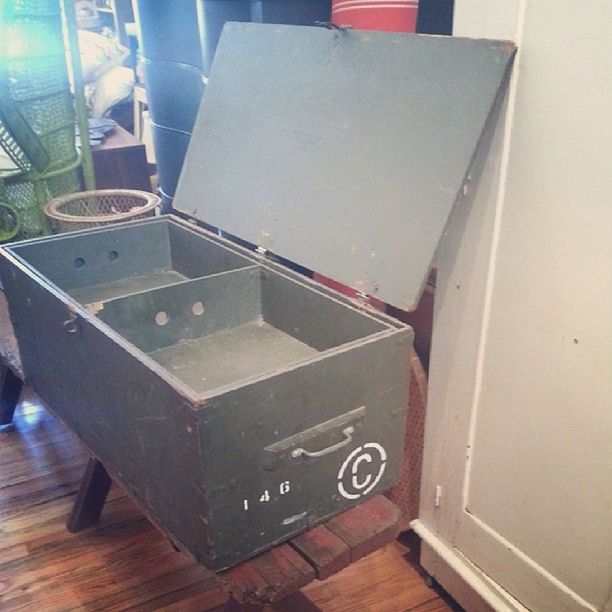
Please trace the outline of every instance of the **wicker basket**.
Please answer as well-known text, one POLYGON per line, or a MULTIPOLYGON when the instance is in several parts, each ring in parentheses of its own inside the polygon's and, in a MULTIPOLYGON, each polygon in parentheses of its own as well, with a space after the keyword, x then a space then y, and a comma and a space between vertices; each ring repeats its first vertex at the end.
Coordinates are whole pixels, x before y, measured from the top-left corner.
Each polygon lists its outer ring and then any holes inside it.
POLYGON ((124 190, 100 190, 81 192, 58 197, 48 203, 45 208, 45 212, 54 230, 58 232, 64 232, 102 226, 154 216, 159 208, 161 201, 159 197, 151 193, 134 190, 126 189, 124 190))

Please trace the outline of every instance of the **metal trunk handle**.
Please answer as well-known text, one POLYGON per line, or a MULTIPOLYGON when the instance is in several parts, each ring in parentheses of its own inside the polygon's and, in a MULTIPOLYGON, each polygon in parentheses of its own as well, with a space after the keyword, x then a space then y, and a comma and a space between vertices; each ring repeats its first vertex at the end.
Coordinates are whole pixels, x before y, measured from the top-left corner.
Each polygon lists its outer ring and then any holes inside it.
POLYGON ((264 469, 272 471, 287 465, 300 457, 309 458, 318 458, 331 453, 348 445, 358 437, 366 415, 366 406, 360 406, 281 440, 275 442, 264 448, 264 469), (329 439, 341 441, 317 451, 308 451, 305 447, 317 447, 328 443, 329 439))
POLYGON ((295 448, 291 453, 292 458, 298 458, 301 456, 312 458, 317 458, 331 453, 346 446, 352 442, 352 435, 354 432, 354 426, 349 426, 342 430, 344 437, 344 439, 339 442, 319 451, 308 451, 303 448, 295 448))

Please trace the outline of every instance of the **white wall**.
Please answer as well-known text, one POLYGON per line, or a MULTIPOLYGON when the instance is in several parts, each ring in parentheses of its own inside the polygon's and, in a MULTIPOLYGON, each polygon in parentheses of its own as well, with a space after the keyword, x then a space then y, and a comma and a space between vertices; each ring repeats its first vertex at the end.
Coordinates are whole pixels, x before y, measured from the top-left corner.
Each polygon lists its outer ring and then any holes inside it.
POLYGON ((455 35, 515 39, 520 49, 514 74, 506 127, 502 126, 463 236, 447 242, 439 256, 442 284, 434 325, 421 522, 471 560, 518 599, 536 609, 612 609, 612 2, 608 0, 455 0, 455 35), (446 498, 438 509, 432 503, 435 485, 442 486, 446 498))

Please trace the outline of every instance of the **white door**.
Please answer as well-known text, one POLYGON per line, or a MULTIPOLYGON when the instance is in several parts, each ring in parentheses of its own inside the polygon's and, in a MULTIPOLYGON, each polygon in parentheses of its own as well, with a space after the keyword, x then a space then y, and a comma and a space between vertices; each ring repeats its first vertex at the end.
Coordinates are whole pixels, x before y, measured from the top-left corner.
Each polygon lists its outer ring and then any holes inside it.
POLYGON ((535 610, 612 610, 612 3, 608 0, 455 0, 455 35, 514 39, 519 47, 505 124, 498 126, 487 165, 470 208, 452 227, 438 256, 439 272, 432 355, 421 512, 416 528, 426 541, 425 567, 462 600, 470 603, 468 583, 493 607, 527 608, 535 610))

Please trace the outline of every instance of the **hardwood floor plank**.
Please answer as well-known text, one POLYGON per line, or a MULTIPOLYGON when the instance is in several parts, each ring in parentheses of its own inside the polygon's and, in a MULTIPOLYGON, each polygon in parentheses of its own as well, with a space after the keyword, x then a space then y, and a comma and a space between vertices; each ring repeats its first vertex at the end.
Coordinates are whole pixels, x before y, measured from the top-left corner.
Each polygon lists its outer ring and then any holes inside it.
MULTIPOLYGON (((12 546, 17 543, 25 542, 30 546, 34 546, 35 541, 42 541, 46 539, 52 542, 60 543, 65 540, 75 538, 65 528, 66 519, 72 507, 74 494, 42 506, 36 506, 26 509, 8 518, 2 516, 0 531, 2 535, 0 539, 0 552, 5 547, 12 546)), ((124 495, 122 498, 109 500, 104 510, 101 521, 101 526, 110 523, 123 522, 133 516, 140 517, 143 516, 124 495)))
POLYGON ((445 612, 449 610, 452 610, 460 612, 461 608, 455 604, 451 604, 442 599, 438 595, 430 600, 422 604, 412 608, 410 612, 445 612))
POLYGON ((224 602, 227 597, 225 592, 218 583, 215 577, 211 575, 203 568, 198 567, 194 564, 190 564, 183 567, 167 572, 151 579, 142 581, 137 585, 97 599, 90 604, 98 609, 110 612, 117 612, 127 610, 155 609, 172 605, 184 599, 188 599, 209 591, 218 586, 225 596, 224 602))
MULTIPOLYGON (((227 594, 223 588, 218 585, 207 590, 192 595, 188 595, 171 603, 167 603, 163 602, 159 605, 153 601, 154 607, 146 609, 151 611, 162 610, 165 612, 193 612, 197 611, 212 612, 221 612, 224 605, 227 600, 227 594)), ((182 595, 178 592, 177 595, 182 595)))
MULTIPOLYGON (((422 577, 406 558, 406 549, 398 543, 393 543, 366 557, 323 582, 315 582, 303 589, 304 594, 326 612, 351 612, 358 610, 365 612, 397 612, 401 610, 410 610, 438 597, 437 593, 426 585, 422 577), (355 607, 357 601, 359 606, 355 607)), ((439 610, 451 610, 447 605, 439 610)))

